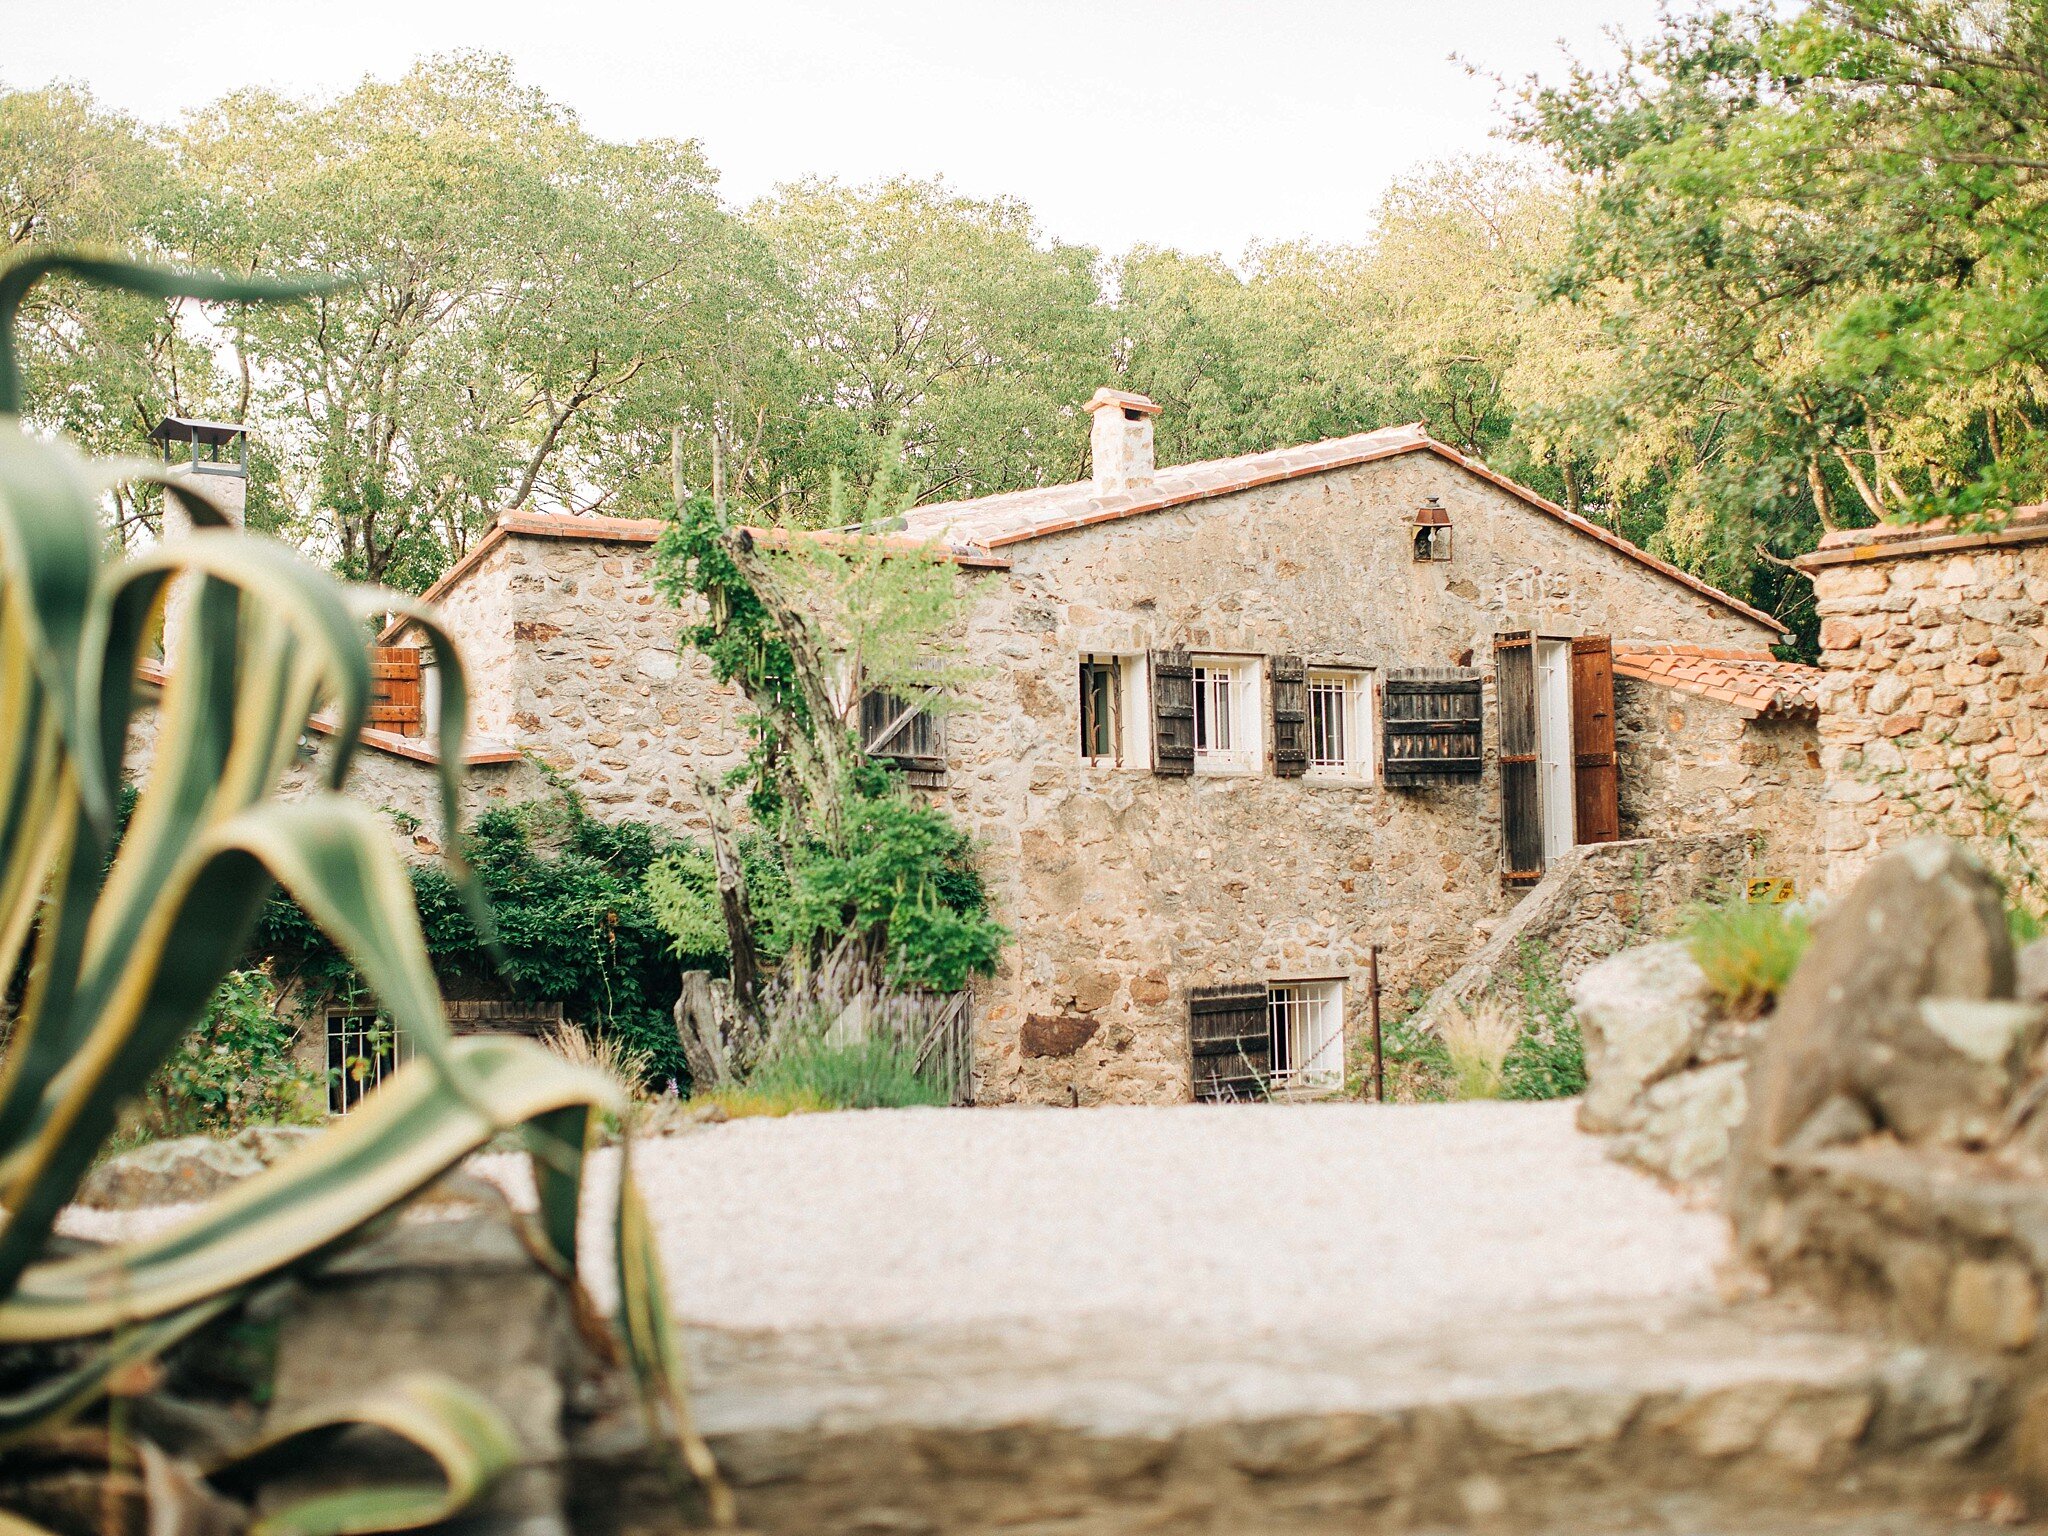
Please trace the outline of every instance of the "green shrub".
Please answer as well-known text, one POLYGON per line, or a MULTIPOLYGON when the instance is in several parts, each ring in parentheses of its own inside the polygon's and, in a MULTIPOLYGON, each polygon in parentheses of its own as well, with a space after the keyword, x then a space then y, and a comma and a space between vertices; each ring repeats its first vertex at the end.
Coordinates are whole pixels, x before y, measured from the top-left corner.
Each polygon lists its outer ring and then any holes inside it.
POLYGON ((1523 1015, 1523 1031, 1503 1063, 1503 1097, 1518 1100, 1544 1100, 1571 1096, 1585 1090, 1586 1076, 1583 1043, 1576 1017, 1549 952, 1532 940, 1523 940, 1518 952, 1520 997, 1523 1015))
POLYGON ((122 1145, 195 1134, 231 1134, 253 1124, 312 1124, 324 1119, 326 1098, 323 1074, 302 1068, 293 1058, 294 1030, 277 1012, 275 989, 260 971, 231 971, 213 997, 202 1020, 182 1041, 124 1116, 119 1141, 122 1145))
MULTIPOLYGON (((645 888, 649 868, 694 847, 646 823, 599 821, 565 785, 552 797, 491 809, 476 819, 464 848, 492 909, 507 964, 502 976, 469 921, 454 884, 441 866, 413 866, 409 872, 435 974, 451 996, 477 995, 508 984, 521 999, 561 1002, 568 1019, 618 1042, 630 1059, 644 1061, 650 1085, 688 1078, 671 1015, 685 961, 719 968, 716 956, 679 954, 645 888)), ((353 971, 289 898, 281 895, 270 902, 258 930, 256 953, 276 958, 320 994, 348 994, 361 987, 353 971)))
POLYGON ((881 1108, 948 1104, 949 1096, 943 1088, 918 1074, 912 1053, 907 1046, 884 1036, 837 1046, 814 1040, 797 1040, 760 1065, 747 1080, 744 1092, 768 1100, 813 1100, 824 1107, 836 1109, 881 1108))
POLYGON ((1690 951, 1729 1018, 1755 1018, 1770 1009, 1811 941, 1811 925, 1805 914, 1793 906, 1737 899, 1692 910, 1681 930, 1690 951))

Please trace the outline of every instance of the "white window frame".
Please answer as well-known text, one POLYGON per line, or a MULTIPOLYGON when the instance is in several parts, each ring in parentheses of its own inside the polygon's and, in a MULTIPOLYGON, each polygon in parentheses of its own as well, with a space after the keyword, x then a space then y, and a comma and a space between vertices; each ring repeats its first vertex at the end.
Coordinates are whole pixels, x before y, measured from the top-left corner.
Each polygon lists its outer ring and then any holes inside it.
POLYGON ((1197 721, 1194 768, 1197 775, 1245 775, 1258 773, 1263 765, 1265 705, 1260 665, 1256 658, 1221 655, 1197 655, 1192 658, 1197 721), (1218 696, 1228 701, 1228 749, 1205 748, 1202 742, 1204 719, 1218 696))
POLYGON ((1076 729, 1084 738, 1088 709, 1087 689, 1081 684, 1085 670, 1092 667, 1112 667, 1112 715, 1110 723, 1110 753, 1104 754, 1081 750, 1082 761, 1088 764, 1103 767, 1123 765, 1126 759, 1126 730, 1129 688, 1125 676, 1126 658, 1102 653, 1085 652, 1080 655, 1075 671, 1077 686, 1076 729))
POLYGON ((1343 1085, 1345 1066, 1345 984, 1342 978, 1271 981, 1267 988, 1270 1037, 1271 1086, 1276 1089, 1338 1089, 1343 1085))
POLYGON ((1308 670, 1305 688, 1304 747, 1309 756, 1305 777, 1315 782, 1370 783, 1374 776, 1373 685, 1371 672, 1353 668, 1313 667, 1308 670), (1315 754, 1316 740, 1317 694, 1338 689, 1343 711, 1341 762, 1318 762, 1315 754))

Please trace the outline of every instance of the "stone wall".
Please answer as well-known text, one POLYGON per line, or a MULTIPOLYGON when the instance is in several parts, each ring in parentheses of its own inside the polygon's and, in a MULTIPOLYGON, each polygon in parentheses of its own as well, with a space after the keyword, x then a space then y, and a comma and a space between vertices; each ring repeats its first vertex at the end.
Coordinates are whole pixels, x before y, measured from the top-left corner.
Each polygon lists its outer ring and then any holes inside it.
POLYGON ((503 539, 440 601, 446 621, 462 647, 477 689, 477 728, 510 745, 531 749, 542 763, 564 775, 600 817, 651 820, 680 832, 704 829, 696 773, 719 773, 739 762, 746 750, 738 691, 715 684, 705 657, 678 649, 684 617, 654 588, 650 542, 515 536, 503 539))
POLYGON ((1559 982, 1568 985, 1595 962, 1662 932, 1687 904, 1720 899, 1740 888, 1751 869, 1749 836, 1743 832, 1728 832, 1581 846, 1553 864, 1542 880, 1513 910, 1482 947, 1435 991, 1413 1022, 1416 1028, 1433 1029, 1441 1008, 1476 1001, 1487 994, 1513 997, 1521 983, 1522 946, 1533 945, 1541 949, 1559 982))
POLYGON ((1687 691, 1621 677, 1616 684, 1617 744, 1620 761, 1621 817, 1623 837, 1684 836, 1732 831, 1749 834, 1760 848, 1754 872, 1792 880, 1802 894, 1820 887, 1824 873, 1819 824, 1824 787, 1816 724, 1811 718, 1753 718, 1739 707, 1687 691))
POLYGON ((1959 549, 1957 539, 1899 537, 1896 532, 1833 564, 1825 546, 1813 567, 1825 677, 1821 687, 1820 752, 1827 785, 1824 830, 1828 886, 1843 890, 1881 849, 1931 825, 1957 834, 1973 831, 1975 795, 1957 783, 1959 771, 2038 827, 2048 780, 2048 639, 2042 629, 2043 603, 2048 601, 2048 542, 2000 542, 1991 534, 1959 549))
MULTIPOLYGON (((1492 766, 1470 785, 1414 791, 1253 775, 1176 780, 1082 761, 1077 745, 1077 658, 1170 646, 1370 668, 1490 664, 1493 635, 1515 629, 1756 648, 1774 639, 1761 625, 1690 591, 1441 460, 1416 454, 1015 545, 1012 572, 979 576, 967 649, 990 668, 982 699, 948 722, 950 782, 943 796, 983 840, 992 896, 1018 938, 978 997, 977 1082, 984 1101, 1172 1101, 1188 1094, 1187 993, 1196 985, 1282 979, 1345 979, 1347 1028, 1363 1017, 1366 948, 1377 943, 1388 996, 1441 981, 1482 942, 1515 899, 1499 880, 1498 781, 1492 766), (1456 527, 1456 558, 1440 565, 1413 561, 1404 519, 1428 496, 1440 496, 1456 527), (1033 1039, 1086 1040, 1068 1056, 1027 1054, 1024 1025, 1032 1017, 1083 1021, 1080 1029, 1033 1031, 1033 1039)), ((1485 709, 1489 760, 1496 721, 1489 683, 1485 709)))

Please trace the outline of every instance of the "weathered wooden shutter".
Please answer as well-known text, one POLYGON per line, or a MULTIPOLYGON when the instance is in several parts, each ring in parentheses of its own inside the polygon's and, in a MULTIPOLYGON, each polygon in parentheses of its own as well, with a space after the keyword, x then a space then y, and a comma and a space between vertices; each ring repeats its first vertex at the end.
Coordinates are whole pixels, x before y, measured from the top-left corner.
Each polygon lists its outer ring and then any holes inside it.
POLYGON ((1306 703, 1307 677, 1305 664, 1300 656, 1276 656, 1269 659, 1272 688, 1272 715, 1275 775, 1281 777, 1297 777, 1305 774, 1308 766, 1306 703))
POLYGON ((422 688, 422 654, 420 648, 407 646, 386 647, 378 646, 372 650, 372 697, 366 722, 371 727, 410 736, 422 735, 423 729, 422 688))
POLYGON ((1540 805, 1537 706, 1533 637, 1527 633, 1497 635, 1495 645, 1504 872, 1509 880, 1533 881, 1541 878, 1544 862, 1540 805))
POLYGON ((1153 772, 1163 776, 1189 776, 1193 774, 1195 753, 1193 668, 1189 655, 1185 650, 1151 651, 1149 658, 1152 704, 1153 772))
POLYGON ((1190 1030, 1194 1096, 1199 1101, 1228 1101, 1264 1097, 1271 1075, 1271 1034, 1266 987, 1255 983, 1195 988, 1190 997, 1190 1030))
POLYGON ((1582 844, 1616 841, 1620 836, 1618 765, 1615 724, 1614 681, 1611 641, 1606 637, 1579 637, 1571 642, 1571 675, 1575 841, 1582 844))
POLYGON ((1477 672, 1462 668, 1407 668, 1388 671, 1383 682, 1382 702, 1383 770, 1386 784, 1398 788, 1460 783, 1480 776, 1483 766, 1482 682, 1477 672))

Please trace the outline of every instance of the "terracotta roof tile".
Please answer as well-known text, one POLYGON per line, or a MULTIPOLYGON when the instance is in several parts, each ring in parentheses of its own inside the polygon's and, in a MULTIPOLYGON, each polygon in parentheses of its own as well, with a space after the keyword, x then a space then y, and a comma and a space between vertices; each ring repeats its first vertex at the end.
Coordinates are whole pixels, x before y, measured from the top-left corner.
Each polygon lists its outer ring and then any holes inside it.
POLYGON ((1734 705, 1750 717, 1809 718, 1817 715, 1821 668, 1777 659, 1764 651, 1740 650, 1680 644, 1631 644, 1615 648, 1614 667, 1616 675, 1669 687, 1734 705))

